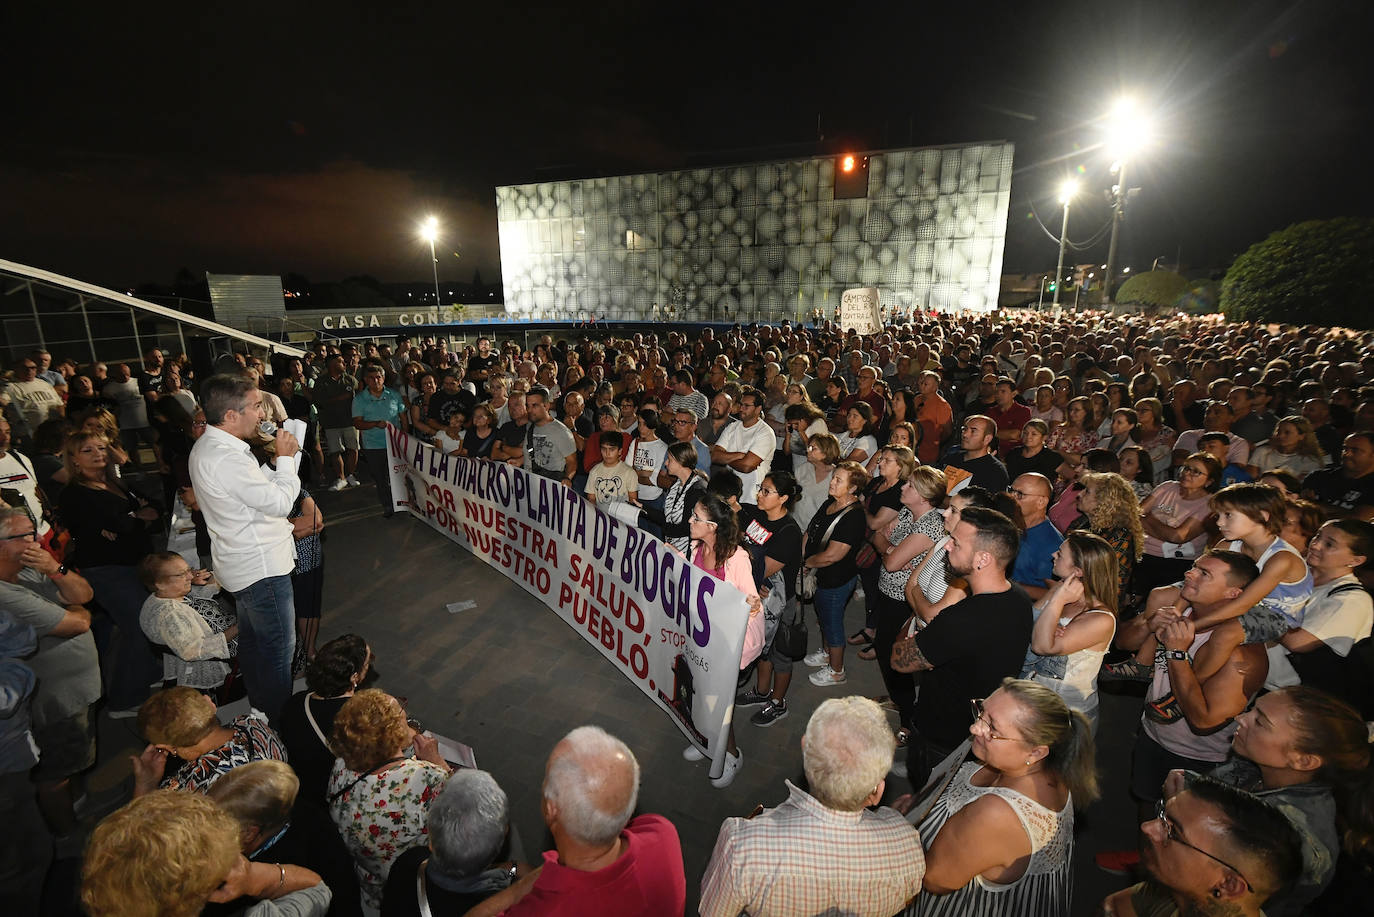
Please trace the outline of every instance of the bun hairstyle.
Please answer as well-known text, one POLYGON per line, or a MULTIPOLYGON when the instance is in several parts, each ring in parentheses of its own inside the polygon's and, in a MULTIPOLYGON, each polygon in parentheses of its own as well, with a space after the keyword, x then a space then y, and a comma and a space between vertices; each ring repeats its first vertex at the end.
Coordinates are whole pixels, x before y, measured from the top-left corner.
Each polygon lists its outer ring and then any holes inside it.
POLYGON ((786 498, 785 508, 790 514, 796 502, 801 497, 802 491, 793 473, 784 469, 774 469, 766 476, 765 481, 771 481, 780 498, 786 498))

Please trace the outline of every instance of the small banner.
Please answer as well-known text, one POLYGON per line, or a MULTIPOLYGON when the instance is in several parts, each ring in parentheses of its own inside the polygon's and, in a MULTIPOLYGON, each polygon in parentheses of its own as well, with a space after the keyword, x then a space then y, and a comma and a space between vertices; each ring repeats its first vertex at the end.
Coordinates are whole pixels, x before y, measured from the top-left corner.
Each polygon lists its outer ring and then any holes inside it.
POLYGON ((745 597, 734 587, 697 568, 661 540, 602 511, 559 482, 501 462, 449 456, 394 427, 388 426, 394 508, 409 511, 514 581, 558 615, 674 720, 691 742, 713 759, 713 776, 722 770, 748 613, 745 597))
POLYGON ((852 329, 861 334, 878 334, 882 329, 878 289, 873 287, 847 289, 842 295, 839 322, 840 329, 845 332, 852 329))

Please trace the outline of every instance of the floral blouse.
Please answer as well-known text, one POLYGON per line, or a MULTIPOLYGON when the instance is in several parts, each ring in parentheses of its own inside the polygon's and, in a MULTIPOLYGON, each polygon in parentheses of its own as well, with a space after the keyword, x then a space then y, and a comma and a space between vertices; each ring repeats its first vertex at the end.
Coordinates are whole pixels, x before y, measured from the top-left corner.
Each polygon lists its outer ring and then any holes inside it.
POLYGON ((184 789, 204 794, 215 781, 234 767, 260 760, 274 760, 287 761, 287 752, 280 739, 261 716, 249 713, 235 718, 229 725, 235 734, 228 742, 186 763, 172 775, 163 777, 159 789, 184 789))
POLYGON ((331 816, 352 856, 364 899, 369 906, 379 909, 383 888, 393 862, 408 849, 427 844, 426 818, 429 805, 442 790, 450 776, 446 768, 423 760, 408 758, 376 774, 361 775, 345 767, 341 759, 335 762, 328 784, 328 804, 331 816))
POLYGON ((1050 449, 1059 453, 1082 454, 1097 446, 1098 438, 1095 431, 1091 430, 1077 433, 1070 432, 1063 427, 1059 427, 1051 434, 1048 445, 1050 449))

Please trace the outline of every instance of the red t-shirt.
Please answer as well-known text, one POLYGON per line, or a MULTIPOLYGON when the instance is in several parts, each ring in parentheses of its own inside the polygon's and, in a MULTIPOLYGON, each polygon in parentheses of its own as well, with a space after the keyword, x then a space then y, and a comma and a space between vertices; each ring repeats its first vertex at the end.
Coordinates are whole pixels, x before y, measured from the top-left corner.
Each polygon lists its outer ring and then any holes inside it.
POLYGON ((530 892, 503 914, 513 917, 536 915, 543 917, 658 917, 669 914, 682 914, 685 908, 685 875, 679 836, 673 824, 661 815, 645 814, 632 819, 621 834, 626 846, 621 856, 612 864, 593 873, 576 870, 559 864, 557 850, 544 852, 543 869, 530 892))
MULTIPOLYGON (((1032 419, 1030 408, 1018 402, 1013 402, 1011 406, 1003 412, 995 404, 985 410, 985 414, 996 422, 999 433, 1011 430, 1017 431, 1018 435, 1023 426, 1032 419)), ((1019 445, 1019 435, 1016 441, 1003 441, 999 447, 999 454, 1004 454, 1019 445)))

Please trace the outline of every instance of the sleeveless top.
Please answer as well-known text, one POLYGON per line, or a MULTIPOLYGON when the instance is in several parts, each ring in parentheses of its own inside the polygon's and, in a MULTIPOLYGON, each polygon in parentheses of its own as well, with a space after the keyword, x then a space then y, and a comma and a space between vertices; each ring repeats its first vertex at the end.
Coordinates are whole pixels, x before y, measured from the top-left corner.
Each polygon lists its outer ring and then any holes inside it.
MULTIPOLYGON (((919 571, 918 583, 927 601, 935 603, 943 599, 949 587, 944 560, 951 539, 948 534, 942 534, 927 554, 931 562, 919 571)), ((920 563, 925 563, 926 558, 922 557, 920 563)))
MULTIPOLYGON (((1098 650, 1087 648, 1067 654, 1043 656, 1028 650, 1021 677, 1035 679, 1059 694, 1070 709, 1080 711, 1087 717, 1095 732, 1098 719, 1099 698, 1097 692, 1097 680, 1106 649, 1098 650)), ((1106 615, 1113 619, 1112 635, 1107 642, 1108 647, 1114 637, 1116 625, 1115 616, 1105 609, 1087 609, 1079 615, 1097 614, 1106 615)), ((1065 626, 1075 618, 1061 618, 1059 626, 1065 626)), ((1038 621, 1041 610, 1033 607, 1033 614, 1038 621)))
MULTIPOLYGON (((1262 607, 1281 615, 1294 629, 1301 626, 1306 605, 1313 591, 1313 577, 1301 553, 1280 537, 1276 537, 1256 560, 1257 566, 1262 570, 1270 558, 1281 552, 1291 553, 1303 563, 1304 575, 1302 579, 1289 583, 1280 583, 1258 604, 1262 607)), ((1240 540, 1233 540, 1228 545, 1229 550, 1242 551, 1243 545, 1240 540)))
POLYGON ((1073 810, 1071 797, 1057 813, 1016 791, 1002 787, 980 787, 972 784, 971 779, 984 765, 972 760, 962 765, 949 785, 917 829, 924 844, 929 847, 946 821, 969 804, 988 794, 998 796, 1012 808, 1030 840, 1032 851, 1026 872, 1018 879, 1004 886, 976 876, 965 886, 947 895, 918 894, 905 913, 906 917, 953 917, 957 915, 1023 917, 1027 915, 1065 915, 1071 912, 1072 884, 1073 810))
MULTIPOLYGON (((1176 755, 1208 762, 1220 762, 1226 759, 1230 751, 1231 741, 1239 724, 1233 719, 1213 731, 1202 735, 1196 734, 1183 716, 1169 680, 1166 650, 1157 642, 1151 687, 1147 693, 1147 709, 1153 703, 1169 699, 1168 709, 1174 718, 1169 722, 1159 722, 1143 713, 1141 721, 1145 733, 1160 746, 1176 755)), ((1210 630, 1196 635, 1187 652, 1195 658, 1200 648, 1211 638, 1213 631, 1210 630)))
MULTIPOLYGON (((895 546, 911 535, 923 534, 935 541, 944 535, 943 520, 938 510, 931 509, 917 519, 908 507, 902 506, 888 542, 895 546)), ((890 571, 880 566, 878 584, 879 590, 883 595, 901 602, 905 602, 905 587, 912 573, 924 558, 924 553, 916 556, 898 571, 890 571)))

